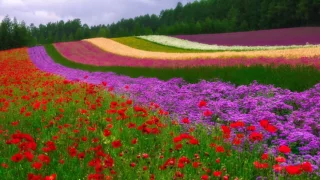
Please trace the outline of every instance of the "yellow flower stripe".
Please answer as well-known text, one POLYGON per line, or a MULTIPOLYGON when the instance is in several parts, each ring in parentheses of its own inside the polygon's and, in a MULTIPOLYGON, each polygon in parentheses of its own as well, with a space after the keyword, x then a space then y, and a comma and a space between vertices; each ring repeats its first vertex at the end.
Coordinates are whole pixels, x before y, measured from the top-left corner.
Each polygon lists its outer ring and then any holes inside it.
POLYGON ((320 56, 320 47, 289 49, 275 50, 253 51, 235 52, 229 51, 222 52, 188 53, 176 53, 154 52, 146 51, 133 48, 122 44, 110 39, 104 38, 93 38, 83 40, 89 42, 103 50, 111 53, 129 57, 153 59, 178 60, 201 59, 219 58, 242 57, 283 57, 290 58, 311 57, 320 56))

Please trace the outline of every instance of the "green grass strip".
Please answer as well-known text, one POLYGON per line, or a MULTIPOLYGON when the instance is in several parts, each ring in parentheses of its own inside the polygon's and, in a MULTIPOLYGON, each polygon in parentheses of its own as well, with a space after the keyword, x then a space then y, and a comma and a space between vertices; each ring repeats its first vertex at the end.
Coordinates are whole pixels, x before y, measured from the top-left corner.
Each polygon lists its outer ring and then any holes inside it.
POLYGON ((55 62, 70 68, 79 69, 94 72, 112 72, 123 75, 129 76, 134 78, 142 76, 147 77, 155 77, 162 80, 168 80, 172 78, 180 77, 190 83, 195 83, 202 79, 212 81, 219 79, 226 82, 230 82, 237 85, 247 85, 251 83, 255 80, 259 83, 264 84, 272 84, 279 87, 301 92, 312 87, 316 84, 320 82, 320 72, 314 67, 301 66, 291 67, 288 65, 282 65, 278 67, 266 66, 262 66, 262 65, 246 67, 242 66, 222 67, 206 66, 208 67, 182 68, 173 69, 171 68, 152 68, 130 67, 102 67, 82 64, 73 62, 63 57, 55 48, 52 44, 44 46, 48 54, 55 62))
POLYGON ((162 45, 157 43, 145 40, 140 38, 134 37, 123 37, 119 38, 113 38, 111 39, 117 42, 128 46, 133 48, 148 51, 159 52, 178 53, 187 53, 206 52, 215 52, 217 51, 213 51, 195 50, 185 49, 174 47, 162 45))

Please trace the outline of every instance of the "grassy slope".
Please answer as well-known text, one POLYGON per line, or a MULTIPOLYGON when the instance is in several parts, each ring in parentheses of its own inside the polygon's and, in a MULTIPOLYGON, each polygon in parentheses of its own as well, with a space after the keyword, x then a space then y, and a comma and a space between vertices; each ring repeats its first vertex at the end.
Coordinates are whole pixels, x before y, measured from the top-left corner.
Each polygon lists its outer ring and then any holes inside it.
POLYGON ((56 50, 52 44, 48 45, 45 45, 46 50, 49 55, 55 62, 71 68, 86 70, 91 72, 96 71, 106 72, 111 71, 120 74, 132 77, 137 77, 141 76, 148 77, 156 77, 159 79, 166 80, 177 77, 180 77, 191 83, 195 83, 199 81, 199 79, 212 80, 216 78, 239 85, 246 85, 252 83, 253 80, 257 80, 259 83, 266 84, 273 84, 277 87, 286 88, 295 91, 303 91, 310 88, 320 82, 320 71, 312 67, 305 67, 301 66, 294 68, 287 66, 282 66, 275 68, 269 66, 265 67, 261 66, 243 67, 225 67, 221 68, 215 67, 182 68, 176 69, 160 68, 162 69, 150 68, 128 67, 101 67, 81 64, 73 62, 65 58, 56 50))

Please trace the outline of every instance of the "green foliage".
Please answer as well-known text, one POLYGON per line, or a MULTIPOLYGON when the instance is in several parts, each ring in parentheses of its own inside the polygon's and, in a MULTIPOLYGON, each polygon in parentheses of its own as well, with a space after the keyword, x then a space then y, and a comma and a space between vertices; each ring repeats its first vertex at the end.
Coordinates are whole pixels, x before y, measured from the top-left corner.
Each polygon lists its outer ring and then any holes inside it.
POLYGON ((151 14, 153 15, 146 14, 146 15, 128 19, 122 19, 118 22, 107 25, 98 25, 89 27, 87 24, 82 25, 80 19, 69 20, 68 22, 61 21, 53 23, 41 24, 37 28, 32 24, 28 27, 11 21, 8 16, 0 24, 0 50, 29 45, 36 45, 36 43, 42 44, 55 42, 75 40, 98 37, 119 37, 141 35, 159 34, 166 35, 188 34, 211 33, 217 33, 280 28, 306 26, 315 26, 320 25, 318 18, 320 15, 320 4, 319 0, 294 0, 290 1, 278 0, 203 0, 185 4, 180 3, 173 9, 162 10, 159 15, 151 14))
POLYGON ((174 69, 166 68, 151 68, 129 67, 107 67, 86 65, 78 63, 76 63, 65 58, 56 50, 52 44, 49 44, 44 46, 49 55, 55 62, 71 68, 80 69, 92 72, 112 72, 123 75, 129 76, 134 78, 143 76, 146 77, 155 77, 162 80, 168 80, 176 77, 180 77, 190 83, 196 83, 201 79, 211 81, 218 79, 238 85, 247 85, 251 83, 255 80, 259 83, 264 84, 272 84, 276 87, 286 88, 295 91, 303 91, 312 87, 316 84, 320 82, 320 72, 314 67, 301 66, 291 67, 288 65, 283 65, 278 67, 266 66, 265 67, 261 65, 248 67, 241 66, 225 67, 216 67, 212 66, 191 68, 178 68, 174 69))
POLYGON ((100 28, 98 33, 97 36, 98 37, 105 37, 105 38, 110 36, 109 30, 107 28, 101 27, 103 28, 100 28))
POLYGON ((74 37, 72 33, 71 33, 68 38, 68 41, 74 41, 74 37))

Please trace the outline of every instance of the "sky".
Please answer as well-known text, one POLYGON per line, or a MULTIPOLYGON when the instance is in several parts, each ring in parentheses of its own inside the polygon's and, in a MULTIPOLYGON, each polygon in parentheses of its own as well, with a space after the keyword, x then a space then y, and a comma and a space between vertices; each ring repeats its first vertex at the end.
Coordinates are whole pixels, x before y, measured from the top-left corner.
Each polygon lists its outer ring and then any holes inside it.
POLYGON ((195 0, 0 0, 0 22, 7 14, 11 18, 16 17, 18 21, 24 20, 28 26, 33 23, 37 26, 42 23, 43 24, 50 22, 56 22, 62 20, 66 21, 78 18, 81 20, 82 24, 87 23, 89 26, 101 24, 110 24, 118 21, 124 18, 133 18, 140 15, 149 14, 159 14, 164 9, 175 8, 178 2, 185 4, 195 0))

